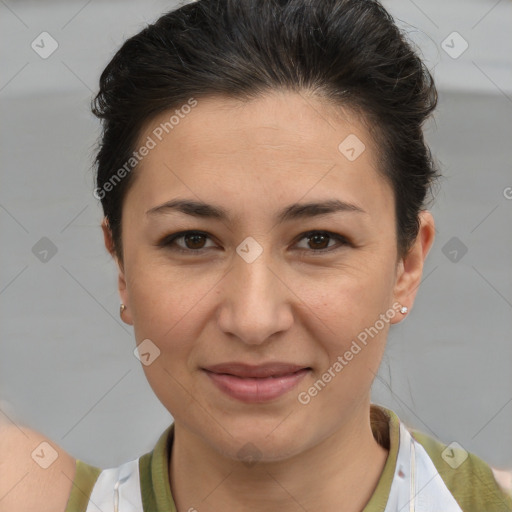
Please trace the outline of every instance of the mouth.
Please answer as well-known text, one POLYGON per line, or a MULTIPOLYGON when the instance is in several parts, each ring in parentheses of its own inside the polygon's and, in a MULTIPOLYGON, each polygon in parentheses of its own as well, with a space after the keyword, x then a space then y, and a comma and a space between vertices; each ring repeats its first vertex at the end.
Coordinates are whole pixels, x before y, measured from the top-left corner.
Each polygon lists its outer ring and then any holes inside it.
POLYGON ((311 367, 286 363, 272 363, 255 366, 234 362, 210 366, 202 369, 217 388, 230 397, 244 402, 255 403, 265 402, 276 399, 290 391, 311 371, 311 367))
POLYGON ((310 369, 310 367, 303 365, 298 365, 281 362, 258 365, 250 365, 243 363, 229 362, 206 367, 204 369, 207 371, 217 374, 225 374, 242 378, 275 378, 290 375, 302 369, 310 369))

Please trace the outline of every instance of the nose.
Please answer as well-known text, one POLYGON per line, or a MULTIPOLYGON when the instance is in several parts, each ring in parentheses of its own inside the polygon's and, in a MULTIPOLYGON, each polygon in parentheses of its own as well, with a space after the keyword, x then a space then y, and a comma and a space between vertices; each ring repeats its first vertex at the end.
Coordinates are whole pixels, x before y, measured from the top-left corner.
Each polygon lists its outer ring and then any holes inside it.
POLYGON ((217 316, 218 326, 224 333, 236 336, 239 340, 248 345, 256 345, 263 344, 273 335, 287 331, 293 325, 293 314, 292 307, 294 294, 285 283, 284 276, 280 275, 277 264, 271 262, 264 251, 255 261, 249 263, 237 255, 232 268, 224 278, 221 295, 221 302, 217 316))

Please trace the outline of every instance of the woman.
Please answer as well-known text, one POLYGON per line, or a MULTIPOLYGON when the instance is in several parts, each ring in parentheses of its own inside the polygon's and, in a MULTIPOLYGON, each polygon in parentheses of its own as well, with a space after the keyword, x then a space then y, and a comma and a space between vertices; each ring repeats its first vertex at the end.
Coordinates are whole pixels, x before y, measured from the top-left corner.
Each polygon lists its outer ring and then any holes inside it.
MULTIPOLYGON (((425 208, 428 193, 439 174, 423 139, 422 124, 436 107, 437 93, 430 74, 379 2, 355 0, 199 0, 165 15, 124 43, 102 74, 93 111, 103 122, 95 196, 101 201, 105 217, 102 226, 106 246, 119 267, 120 318, 134 327, 138 354, 153 391, 175 419, 151 452, 118 467, 101 470, 62 452, 29 493, 9 493, 0 505, 5 510, 46 510, 85 511, 297 511, 511 511, 512 507, 504 478, 474 455, 406 427, 392 411, 370 402, 370 389, 383 356, 388 330, 410 313, 422 276, 423 265, 434 240, 434 218, 425 208)), ((2 441, 9 460, 19 461, 23 443, 18 432, 7 432, 2 441)))

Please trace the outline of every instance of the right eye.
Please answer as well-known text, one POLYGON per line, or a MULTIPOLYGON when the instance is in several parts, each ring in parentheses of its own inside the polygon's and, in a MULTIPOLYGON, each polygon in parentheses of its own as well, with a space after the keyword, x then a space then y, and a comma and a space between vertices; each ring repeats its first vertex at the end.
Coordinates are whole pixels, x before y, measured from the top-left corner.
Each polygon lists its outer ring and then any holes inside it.
POLYGON ((208 248, 201 247, 197 247, 197 245, 201 245, 203 241, 210 237, 207 233, 199 231, 184 231, 165 236, 157 245, 170 250, 188 254, 201 254, 208 248), (185 242, 185 247, 179 246, 176 242, 182 238, 185 242), (191 247, 187 247, 186 244, 191 245, 191 247))

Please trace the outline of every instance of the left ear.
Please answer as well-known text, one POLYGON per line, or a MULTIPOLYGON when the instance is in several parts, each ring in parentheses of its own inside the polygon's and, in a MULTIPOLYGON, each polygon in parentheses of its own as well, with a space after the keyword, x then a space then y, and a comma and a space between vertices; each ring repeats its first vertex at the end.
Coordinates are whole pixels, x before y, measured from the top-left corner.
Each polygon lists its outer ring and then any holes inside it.
MULTIPOLYGON (((417 291, 421 281, 424 263, 434 241, 435 235, 435 223, 432 214, 428 211, 424 210, 419 213, 420 222, 420 226, 418 234, 414 243, 405 257, 401 259, 398 265, 396 281, 394 289, 394 301, 399 303, 402 306, 406 306, 411 311, 417 291)), ((391 323, 398 323, 403 317, 400 313, 391 320, 391 323)))

